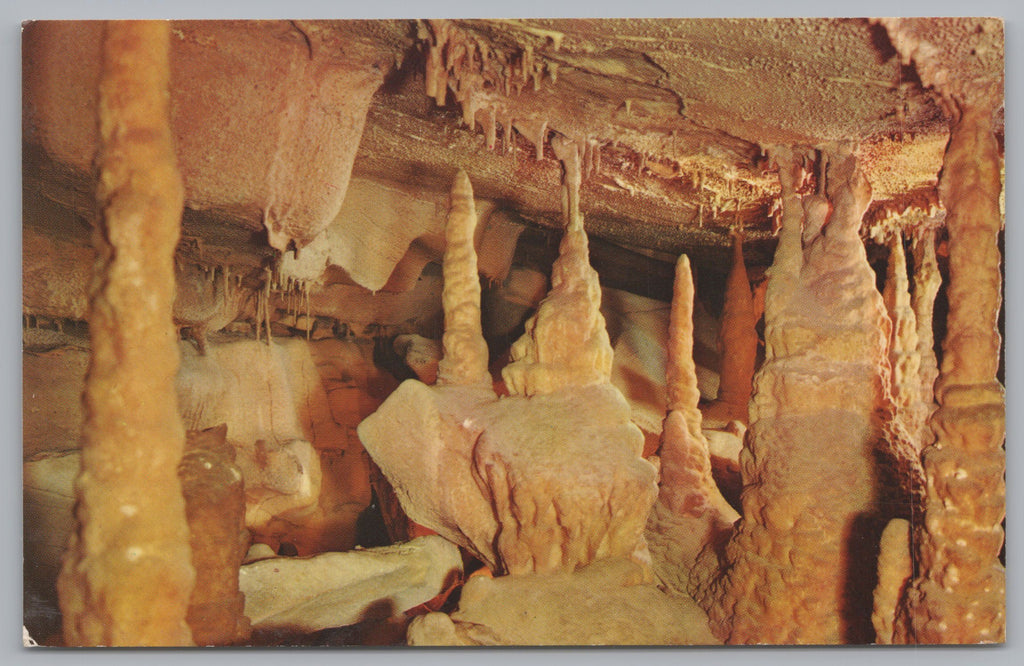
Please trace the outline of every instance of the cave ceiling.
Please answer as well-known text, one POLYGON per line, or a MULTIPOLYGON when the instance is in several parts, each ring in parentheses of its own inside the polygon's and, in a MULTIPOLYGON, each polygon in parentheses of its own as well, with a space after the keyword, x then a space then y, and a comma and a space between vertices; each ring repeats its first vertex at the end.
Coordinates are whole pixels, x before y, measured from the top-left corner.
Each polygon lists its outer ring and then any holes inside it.
MULTIPOLYGON (((596 252, 626 275, 630 256, 668 268, 681 251, 727 270, 729 231, 740 225, 747 231, 747 259, 755 270, 771 262, 779 188, 770 148, 777 145, 823 148, 834 142, 854 142, 872 186, 875 212, 933 201, 952 110, 931 85, 951 78, 1003 88, 1002 23, 976 19, 937 19, 878 22, 867 19, 539 19, 535 20, 174 22, 172 45, 172 118, 186 193, 181 252, 194 259, 251 268, 314 243, 336 217, 351 182, 372 182, 415 198, 442 221, 452 178, 460 166, 468 172, 477 196, 530 230, 519 242, 545 247, 544 234, 557 234, 562 224, 561 167, 549 140, 558 134, 577 144, 584 161, 581 206, 596 252)), ((24 117, 23 136, 25 226, 85 242, 95 213, 93 169, 101 23, 47 22, 28 25, 23 44, 24 117)), ((428 261, 441 258, 436 227, 402 241, 428 261)), ((382 285, 353 278, 350 270, 325 271, 319 281, 355 282, 374 291, 382 285)))

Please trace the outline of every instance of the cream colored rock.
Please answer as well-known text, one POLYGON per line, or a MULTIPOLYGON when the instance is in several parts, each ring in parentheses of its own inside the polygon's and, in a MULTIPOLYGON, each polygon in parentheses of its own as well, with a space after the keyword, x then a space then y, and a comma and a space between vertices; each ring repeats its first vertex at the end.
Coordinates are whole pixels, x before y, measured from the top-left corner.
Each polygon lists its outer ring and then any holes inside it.
POLYGON ((462 561, 458 548, 440 537, 428 535, 406 543, 375 549, 325 553, 307 558, 268 558, 244 565, 239 572, 239 585, 245 596, 245 614, 250 618, 254 630, 276 630, 307 633, 329 628, 346 626, 370 619, 384 619, 397 615, 438 595, 462 573, 462 561))
POLYGON ((414 619, 408 630, 407 640, 410 645, 577 645, 710 645, 719 643, 708 629, 706 616, 690 598, 665 594, 645 581, 641 567, 624 559, 599 560, 577 571, 495 578, 473 577, 464 586, 458 610, 449 617, 437 612, 414 619))
POLYGON ((484 427, 474 450, 474 468, 498 519, 497 554, 503 570, 513 574, 575 568, 608 556, 648 558, 642 532, 657 492, 655 467, 641 457, 644 436, 630 420, 630 407, 617 389, 607 384, 524 398, 510 397, 486 406, 478 418, 484 427))
POLYGON ((358 434, 364 446, 392 486, 409 518, 474 553, 494 570, 501 569, 493 544, 498 527, 493 508, 479 485, 473 457, 476 443, 485 426, 478 416, 486 405, 497 399, 490 387, 428 386, 416 380, 407 380, 400 385, 378 409, 358 426, 358 434))
POLYGON ((299 519, 317 507, 321 488, 322 474, 319 455, 309 442, 297 439, 281 443, 258 440, 251 444, 236 444, 236 463, 244 478, 246 499, 245 524, 252 529, 264 528, 273 518, 299 519))
POLYGON ((603 315, 600 311, 601 293, 597 274, 589 263, 588 241, 579 210, 580 169, 578 147, 562 143, 558 154, 565 167, 563 194, 566 229, 559 248, 559 256, 552 266, 551 290, 534 315, 527 321, 525 334, 511 346, 512 362, 502 370, 502 376, 511 395, 532 395, 552 392, 560 388, 607 383, 611 374, 613 354, 603 315))

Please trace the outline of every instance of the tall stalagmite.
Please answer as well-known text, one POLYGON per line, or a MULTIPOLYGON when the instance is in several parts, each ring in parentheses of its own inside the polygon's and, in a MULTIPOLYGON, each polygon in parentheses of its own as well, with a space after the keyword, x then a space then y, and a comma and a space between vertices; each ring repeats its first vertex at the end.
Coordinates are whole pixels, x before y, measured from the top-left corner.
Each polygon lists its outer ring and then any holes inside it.
POLYGON ((477 219, 472 186, 466 172, 461 169, 457 173, 451 192, 451 204, 445 232, 447 242, 443 263, 444 284, 442 298, 445 320, 443 339, 443 356, 438 366, 438 384, 472 385, 489 383, 490 379, 488 371, 488 349, 481 329, 480 296, 481 292, 477 268, 477 258, 474 242, 477 219))
POLYGON ((600 312, 601 288, 596 271, 590 266, 588 241, 579 209, 580 163, 578 145, 556 136, 551 142, 564 167, 563 190, 563 207, 566 219, 566 229, 559 248, 559 256, 552 266, 551 290, 536 312, 526 323, 526 332, 511 348, 512 361, 501 373, 511 394, 528 396, 540 393, 550 393, 563 387, 607 384, 610 380, 613 354, 604 319, 600 312))
POLYGON ((874 575, 872 549, 878 540, 882 522, 872 518, 876 489, 875 450, 883 431, 880 413, 887 401, 889 321, 859 234, 861 219, 870 200, 870 188, 849 146, 836 146, 820 156, 817 194, 800 198, 797 191, 803 179, 802 157, 782 150, 777 155, 783 194, 783 225, 766 297, 766 361, 756 376, 747 441, 740 458, 744 486, 742 516, 725 551, 719 575, 693 585, 699 602, 708 609, 714 633, 729 643, 833 643, 870 641, 871 586, 863 583, 874 575))
MULTIPOLYGON (((924 419, 926 423, 935 408, 934 396, 935 382, 939 375, 937 358, 934 349, 934 324, 933 317, 935 301, 942 282, 937 262, 935 243, 936 230, 933 226, 922 229, 918 229, 912 238, 912 248, 914 263, 914 290, 911 301, 916 320, 917 332, 918 355, 920 359, 919 375, 921 395, 919 402, 928 412, 924 419)), ((923 446, 930 444, 934 439, 934 432, 927 427, 922 430, 923 446)))
POLYGON ((697 407, 700 398, 693 356, 693 313, 694 291, 689 259, 683 254, 677 262, 669 325, 669 340, 666 379, 668 398, 668 413, 664 423, 660 450, 661 476, 658 498, 648 519, 646 538, 651 553, 654 572, 665 585, 680 593, 688 592, 691 572, 705 544, 717 544, 728 537, 730 526, 739 516, 722 497, 712 477, 708 446, 701 429, 702 417, 697 407))
POLYGON ((722 421, 739 420, 746 424, 748 420, 748 405, 752 391, 758 340, 756 329, 757 317, 743 255, 743 231, 738 229, 733 232, 733 253, 732 266, 727 279, 725 298, 719 341, 722 363, 717 401, 704 413, 708 421, 722 421))
POLYGON ((186 614, 194 579, 183 496, 176 469, 184 446, 184 430, 178 414, 175 379, 180 357, 172 317, 174 282, 173 254, 179 238, 183 196, 168 119, 168 53, 170 27, 167 22, 117 21, 106 24, 100 90, 99 202, 103 216, 93 235, 99 254, 92 286, 90 315, 91 355, 84 394, 85 415, 81 473, 76 481, 78 526, 72 537, 58 584, 66 645, 176 646, 192 644, 186 614))
POLYGON ((994 105, 985 101, 961 104, 946 152, 939 193, 946 209, 949 240, 949 310, 940 377, 935 388, 939 407, 930 420, 937 439, 922 455, 927 481, 925 515, 914 536, 919 572, 907 592, 907 624, 897 623, 896 642, 937 643, 1001 642, 1005 640, 1005 570, 998 557, 1005 537, 1001 524, 1005 515, 1005 396, 997 377, 1001 340, 996 323, 1001 304, 1001 277, 998 238, 1002 225, 999 198, 1001 189, 999 148, 993 130, 994 105))

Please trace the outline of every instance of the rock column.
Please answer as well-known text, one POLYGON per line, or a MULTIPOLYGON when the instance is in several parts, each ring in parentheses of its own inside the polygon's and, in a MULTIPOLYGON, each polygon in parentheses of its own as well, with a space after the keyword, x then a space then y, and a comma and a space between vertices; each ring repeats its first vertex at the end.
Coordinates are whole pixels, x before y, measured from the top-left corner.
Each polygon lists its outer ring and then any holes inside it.
POLYGON ((85 410, 81 472, 76 481, 76 525, 58 584, 67 646, 180 646, 192 644, 186 614, 194 578, 183 497, 177 471, 184 444, 184 430, 178 413, 175 379, 180 356, 171 314, 174 300, 174 253, 179 238, 183 196, 169 123, 168 94, 170 24, 159 21, 116 21, 106 24, 100 85, 99 119, 100 139, 98 200, 103 214, 93 238, 99 254, 92 286, 89 321, 92 353, 83 398, 85 410))
POLYGON ((814 644, 870 641, 871 584, 876 564, 870 550, 878 541, 881 524, 872 518, 876 489, 875 451, 882 434, 881 412, 887 402, 889 321, 858 233, 871 190, 848 146, 839 146, 820 158, 818 194, 800 198, 797 191, 803 177, 800 157, 786 152, 777 155, 783 191, 783 226, 766 296, 766 360, 756 377, 746 444, 740 457, 743 481, 742 516, 725 551, 719 575, 694 586, 699 602, 707 608, 715 634, 730 643, 793 643, 814 644))
POLYGON ((438 384, 472 385, 489 383, 488 350, 481 328, 480 297, 481 292, 477 268, 477 258, 474 242, 477 219, 471 183, 465 170, 459 169, 451 193, 451 206, 446 226, 446 248, 443 263, 444 284, 442 298, 445 319, 443 339, 443 356, 438 366, 437 379, 438 384))
POLYGON ((908 623, 904 628, 897 624, 896 642, 960 644, 1005 641, 1005 570, 998 557, 1005 537, 1001 524, 1005 515, 1005 396, 997 377, 1001 340, 996 323, 1001 304, 1001 279, 998 237, 1002 224, 999 202, 1001 186, 998 146, 993 131, 994 108, 991 104, 963 105, 951 132, 940 182, 940 196, 946 208, 949 239, 949 310, 940 376, 936 386, 937 410, 930 421, 937 440, 922 454, 927 483, 924 521, 916 530, 915 539, 919 573, 908 590, 906 608, 908 623))
POLYGON ((651 553, 654 572, 664 585, 680 593, 688 593, 691 572, 704 545, 723 542, 738 515, 722 497, 712 477, 710 456, 707 443, 701 429, 702 417, 697 407, 700 397, 693 358, 693 313, 694 289, 688 256, 682 255, 677 263, 669 325, 668 359, 666 373, 669 412, 664 422, 660 449, 661 475, 658 498, 647 523, 646 538, 651 553))

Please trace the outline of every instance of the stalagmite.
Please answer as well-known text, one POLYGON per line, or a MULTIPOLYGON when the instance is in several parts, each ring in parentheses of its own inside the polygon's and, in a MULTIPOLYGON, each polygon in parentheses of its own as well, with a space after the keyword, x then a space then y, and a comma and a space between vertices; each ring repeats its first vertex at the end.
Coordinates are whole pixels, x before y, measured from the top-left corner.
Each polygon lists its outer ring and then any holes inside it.
POLYGON ((946 222, 949 235, 949 311, 941 371, 935 390, 939 407, 930 420, 937 440, 922 454, 927 482, 924 520, 916 528, 914 538, 919 571, 908 591, 906 601, 908 624, 904 633, 898 631, 894 642, 939 643, 1001 642, 1005 640, 1005 570, 998 557, 1005 537, 1001 524, 1005 515, 1005 393, 997 378, 1001 340, 996 323, 1001 303, 1001 280, 998 235, 1002 227, 1000 208, 1000 158, 993 128, 994 107, 988 100, 960 102, 959 116, 952 128, 940 181, 940 195, 947 210, 946 222))
POLYGON ((250 631, 249 619, 244 615, 245 598, 239 590, 239 570, 249 545, 250 536, 245 526, 245 498, 242 475, 234 463, 235 451, 225 440, 227 428, 223 426, 188 434, 186 450, 179 468, 191 536, 192 562, 196 572, 196 582, 190 601, 187 618, 195 643, 200 646, 241 644, 249 639, 250 631))
POLYGON ((92 355, 85 386, 82 471, 76 482, 78 528, 72 538, 58 585, 67 646, 176 646, 192 644, 186 613, 194 579, 183 497, 176 470, 184 446, 184 430, 178 414, 174 380, 180 358, 171 315, 174 298, 174 252, 179 238, 183 196, 168 119, 168 48, 171 28, 167 22, 126 21, 106 23, 100 88, 99 202, 104 216, 94 235, 99 254, 91 296, 90 329, 92 355))
POLYGON ((712 477, 708 444, 701 430, 702 418, 697 406, 700 398, 693 356, 693 313, 694 291, 688 256, 682 255, 677 264, 670 320, 666 380, 668 396, 668 413, 663 425, 661 446, 659 450, 662 474, 658 498, 648 520, 646 534, 655 573, 664 584, 678 593, 688 593, 690 574, 704 545, 720 542, 739 515, 723 499, 712 477))
POLYGON ((719 341, 719 350, 722 356, 721 377, 717 401, 705 412, 705 419, 716 424, 737 420, 746 423, 748 419, 748 404, 751 396, 758 343, 758 337, 755 329, 758 319, 743 257, 743 230, 734 230, 733 235, 733 259, 732 268, 727 279, 725 299, 719 341))
POLYGON ((895 629, 894 624, 901 619, 897 615, 899 604, 905 591, 906 585, 913 575, 910 541, 911 525, 906 519, 896 518, 887 525, 881 536, 878 569, 878 582, 875 589, 872 622, 875 632, 875 642, 879 644, 892 644, 895 629))
MULTIPOLYGON (((934 349, 934 330, 933 316, 935 300, 942 282, 937 263, 935 248, 935 230, 933 226, 915 233, 912 243, 915 270, 914 275, 914 290, 911 302, 917 326, 917 352, 920 359, 919 375, 921 396, 918 404, 927 406, 928 412, 924 417, 926 422, 935 408, 934 396, 935 382, 939 374, 938 363, 934 349)), ((928 427, 922 429, 922 447, 934 442, 934 432, 928 427)))
POLYGON ((466 172, 460 169, 456 176, 451 195, 451 206, 446 227, 446 247, 443 265, 444 284, 442 298, 445 317, 445 328, 443 338, 443 356, 438 366, 437 382, 442 385, 468 385, 487 384, 491 381, 488 369, 488 349, 482 334, 480 312, 480 287, 474 238, 477 221, 472 187, 466 172))
MULTIPOLYGON (((714 578, 693 581, 698 600, 708 611, 714 633, 730 643, 834 643, 870 641, 871 588, 861 582, 873 576, 872 548, 881 530, 876 505, 875 449, 883 432, 879 412, 886 405, 888 377, 887 339, 890 324, 858 231, 870 198, 870 188, 848 148, 840 146, 820 174, 828 201, 801 202, 796 191, 801 171, 799 159, 777 153, 783 190, 783 226, 766 296, 766 361, 756 376, 750 427, 740 461, 744 484, 742 518, 724 552, 721 572, 714 578), (832 212, 801 249, 801 222, 828 210, 832 212)), ((715 556, 706 550, 702 559, 715 556)))
POLYGON ((511 348, 512 362, 502 370, 502 376, 511 394, 528 396, 540 393, 549 393, 568 386, 584 386, 608 383, 611 375, 612 349, 600 308, 601 291, 597 274, 589 263, 588 241, 579 210, 580 162, 577 144, 556 137, 552 142, 561 156, 565 165, 563 200, 567 226, 559 250, 559 256, 552 267, 551 290, 536 312, 526 323, 526 332, 511 348))

